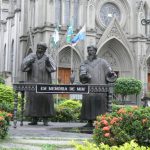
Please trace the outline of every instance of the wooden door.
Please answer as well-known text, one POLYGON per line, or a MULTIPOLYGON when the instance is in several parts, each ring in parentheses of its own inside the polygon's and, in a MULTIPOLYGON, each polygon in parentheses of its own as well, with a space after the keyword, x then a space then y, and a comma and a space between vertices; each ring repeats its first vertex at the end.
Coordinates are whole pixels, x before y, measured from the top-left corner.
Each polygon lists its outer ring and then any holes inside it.
POLYGON ((58 79, 60 84, 70 84, 70 80, 71 70, 70 68, 59 68, 58 73, 58 79))
MULTIPOLYGON (((61 84, 70 84, 70 80, 71 70, 70 68, 59 68, 58 73, 58 83, 61 84)), ((60 97, 69 98, 69 95, 67 94, 60 94, 60 97)))

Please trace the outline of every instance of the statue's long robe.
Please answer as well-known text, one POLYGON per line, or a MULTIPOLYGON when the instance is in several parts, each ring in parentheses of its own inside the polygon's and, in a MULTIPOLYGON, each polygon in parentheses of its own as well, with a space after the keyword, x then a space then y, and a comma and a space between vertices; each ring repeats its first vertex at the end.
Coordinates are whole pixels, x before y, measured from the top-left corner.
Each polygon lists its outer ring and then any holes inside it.
MULTIPOLYGON (((50 66, 46 66, 45 61, 47 56, 45 54, 41 59, 37 59, 37 58, 36 54, 32 53, 25 57, 24 59, 21 66, 22 71, 27 72, 27 82, 30 83, 45 83, 50 84, 52 83, 51 72, 54 72, 56 69, 54 63, 49 59, 52 65, 50 66), (30 62, 33 57, 35 58, 35 59, 34 63, 31 64, 30 62)), ((54 107, 53 96, 50 94, 38 94, 34 92, 27 92, 26 95, 26 105, 25 114, 26 116, 37 117, 48 117, 54 115, 54 107)))
MULTIPOLYGON (((81 118, 83 120, 95 120, 97 115, 104 114, 107 110, 106 106, 107 100, 107 95, 105 92, 104 94, 100 93, 101 94, 84 94, 83 97, 82 101, 81 118)), ((80 69, 80 75, 82 74, 82 70, 86 69, 87 75, 88 73, 91 77, 91 78, 88 84, 106 84, 106 77, 108 73, 109 72, 111 71, 111 67, 110 66, 107 62, 107 61, 101 58, 97 58, 92 61, 86 60, 81 64, 80 69)))

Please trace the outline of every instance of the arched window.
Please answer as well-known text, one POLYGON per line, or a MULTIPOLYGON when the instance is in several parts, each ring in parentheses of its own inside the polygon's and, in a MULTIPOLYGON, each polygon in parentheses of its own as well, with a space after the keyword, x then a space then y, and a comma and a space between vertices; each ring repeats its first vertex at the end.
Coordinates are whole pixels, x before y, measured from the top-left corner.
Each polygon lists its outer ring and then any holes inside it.
POLYGON ((76 29, 78 26, 78 17, 79 11, 78 13, 79 9, 79 0, 74 0, 74 28, 76 29))
POLYGON ((55 21, 57 25, 60 25, 61 23, 61 16, 62 8, 62 4, 61 0, 56 0, 55 3, 55 21))
POLYGON ((65 24, 68 25, 70 24, 70 3, 71 5, 70 0, 66 0, 66 1, 65 5, 66 3, 65 8, 65 24))

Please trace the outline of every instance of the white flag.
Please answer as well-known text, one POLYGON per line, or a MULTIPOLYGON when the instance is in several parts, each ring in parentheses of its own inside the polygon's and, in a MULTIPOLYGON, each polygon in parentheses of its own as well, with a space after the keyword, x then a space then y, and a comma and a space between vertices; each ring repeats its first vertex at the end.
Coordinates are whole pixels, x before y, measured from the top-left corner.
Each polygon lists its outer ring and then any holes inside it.
POLYGON ((53 40, 55 44, 59 41, 59 33, 57 29, 55 29, 54 33, 52 37, 53 37, 53 40))
POLYGON ((85 39, 86 33, 86 25, 84 25, 80 31, 78 33, 72 40, 72 44, 75 45, 80 41, 85 39))

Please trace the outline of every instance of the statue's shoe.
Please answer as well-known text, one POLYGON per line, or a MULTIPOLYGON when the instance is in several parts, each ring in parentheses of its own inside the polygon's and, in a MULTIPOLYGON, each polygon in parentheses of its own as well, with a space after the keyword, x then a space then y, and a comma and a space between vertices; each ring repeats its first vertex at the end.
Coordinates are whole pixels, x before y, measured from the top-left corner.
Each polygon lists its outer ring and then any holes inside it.
POLYGON ((44 126, 48 126, 48 121, 44 121, 43 124, 44 126))
POLYGON ((88 122, 85 126, 82 127, 88 127, 86 128, 90 127, 90 128, 94 127, 92 122, 88 122))
POLYGON ((31 122, 29 123, 27 124, 29 125, 37 125, 37 122, 31 122))

